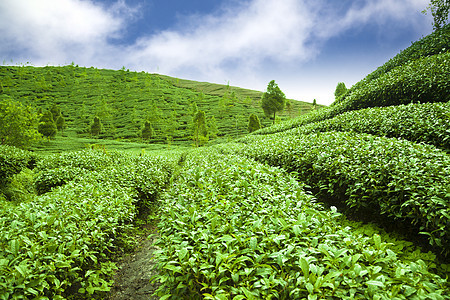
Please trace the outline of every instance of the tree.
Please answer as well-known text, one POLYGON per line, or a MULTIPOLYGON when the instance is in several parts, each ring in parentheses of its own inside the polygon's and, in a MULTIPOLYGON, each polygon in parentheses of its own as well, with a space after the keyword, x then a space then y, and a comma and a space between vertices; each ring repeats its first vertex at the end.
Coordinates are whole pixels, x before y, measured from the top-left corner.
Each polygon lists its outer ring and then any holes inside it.
POLYGON ((341 82, 339 82, 336 87, 335 94, 334 92, 335 98, 335 100, 337 100, 343 95, 347 92, 347 87, 346 89, 345 83, 341 82))
POLYGON ((37 129, 39 121, 38 116, 32 107, 22 105, 21 103, 13 100, 10 97, 6 96, 4 97, 0 97, 0 144, 15 146, 21 148, 27 148, 33 141, 38 140, 41 136, 37 129))
POLYGON ((141 137, 145 140, 148 140, 152 138, 154 134, 154 131, 152 126, 150 122, 148 121, 147 120, 144 124, 144 128, 143 126, 141 133, 141 137))
POLYGON ((430 10, 433 17, 433 26, 435 30, 437 30, 441 28, 447 23, 448 23, 448 18, 450 10, 450 0, 431 0, 429 5, 428 6, 422 13, 426 14, 428 9, 429 10, 430 10))
POLYGON ((39 121, 38 130, 41 134, 49 139, 55 136, 57 132, 57 127, 53 119, 53 115, 52 115, 51 111, 46 111, 42 116, 39 121))
POLYGON ((275 122, 276 112, 281 111, 284 109, 286 101, 286 97, 275 82, 273 79, 268 85, 267 90, 263 95, 261 101, 262 99, 262 107, 266 116, 270 117, 273 116, 273 125, 275 122))
POLYGON ((248 129, 249 133, 250 133, 257 130, 261 128, 260 120, 259 119, 257 115, 253 114, 251 114, 249 118, 248 129))
POLYGON ((316 99, 313 99, 313 104, 312 102, 313 108, 313 110, 316 110, 317 108, 317 104, 316 99))
POLYGON ((92 123, 90 128, 92 137, 93 136, 98 136, 101 132, 103 128, 101 127, 103 127, 99 117, 97 116, 95 116, 92 123))
POLYGON ((56 120, 56 122, 57 130, 63 132, 63 131, 66 127, 66 125, 64 117, 61 114, 56 120))
POLYGON ((55 104, 51 107, 50 112, 52 113, 52 117, 55 122, 61 114, 61 110, 59 106, 55 104))
POLYGON ((206 121, 205 112, 200 110, 201 111, 197 111, 197 112, 193 118, 193 138, 195 142, 196 147, 197 147, 203 144, 208 141, 208 129, 206 123, 206 121))
POLYGON ((213 116, 208 120, 207 125, 209 136, 209 137, 214 138, 216 138, 219 132, 219 129, 218 131, 216 120, 214 116, 213 116))
POLYGON ((177 114, 175 110, 174 109, 166 121, 165 126, 165 132, 166 138, 169 144, 172 140, 173 140, 173 138, 177 133, 179 127, 179 123, 177 121, 177 114))

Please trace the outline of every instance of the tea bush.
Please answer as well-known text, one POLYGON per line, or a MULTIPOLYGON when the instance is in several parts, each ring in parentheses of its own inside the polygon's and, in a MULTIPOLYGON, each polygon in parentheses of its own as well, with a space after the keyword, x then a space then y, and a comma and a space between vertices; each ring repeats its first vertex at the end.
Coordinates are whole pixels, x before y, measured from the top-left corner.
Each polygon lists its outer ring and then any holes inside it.
POLYGON ((450 96, 448 92, 450 79, 450 53, 445 53, 419 59, 393 69, 389 72, 377 78, 366 83, 359 88, 352 91, 343 102, 339 103, 335 107, 342 105, 342 108, 347 111, 360 109, 369 107, 397 105, 404 104, 422 102, 446 102, 450 100, 450 96))
MULTIPOLYGON (((350 94, 355 90, 361 87, 370 81, 378 78, 395 68, 415 60, 425 57, 447 52, 450 52, 450 25, 448 24, 442 28, 423 38, 415 42, 409 47, 405 49, 368 75, 362 80, 354 85, 352 88, 347 91, 346 96, 350 94)), ((340 100, 333 103, 334 104, 345 99, 343 96, 340 100)))
POLYGON ((7 183, 9 178, 15 174, 20 173, 22 169, 33 165, 35 158, 30 152, 11 146, 4 145, 0 145, 0 185, 3 185, 7 183))
POLYGON ((68 153, 44 159, 39 165, 41 172, 45 165, 54 166, 59 175, 53 177, 59 179, 64 176, 63 171, 78 168, 86 173, 82 175, 78 175, 64 185, 57 187, 31 201, 20 203, 12 209, 9 205, 0 208, 0 299, 21 298, 37 298, 62 299, 71 294, 77 293, 93 297, 99 293, 109 290, 111 283, 110 277, 116 265, 108 261, 108 255, 117 248, 117 238, 121 234, 120 243, 128 241, 126 234, 137 213, 141 201, 152 199, 168 182, 175 159, 153 156, 133 157, 118 153, 108 154, 100 152, 68 153), (87 172, 88 168, 97 170, 87 172), (87 162, 81 162, 87 157, 87 162))
POLYGON ((335 199, 349 208, 356 214, 385 215, 400 226, 407 224, 417 233, 422 232, 428 236, 430 244, 436 247, 445 255, 449 255, 450 243, 450 235, 448 229, 450 218, 449 196, 450 156, 432 146, 416 144, 405 140, 390 139, 363 134, 336 132, 329 132, 306 135, 288 135, 279 134, 269 137, 257 139, 242 150, 243 154, 262 162, 283 167, 289 171, 295 171, 300 179, 315 188, 320 196, 335 199))
POLYGON ((39 195, 46 193, 50 191, 57 186, 61 186, 73 180, 77 177, 84 174, 89 171, 85 169, 77 167, 58 167, 58 168, 43 170, 39 172, 36 176, 34 180, 34 184, 36 191, 39 195))
POLYGON ((416 142, 430 144, 443 149, 450 150, 450 102, 444 103, 433 103, 413 104, 383 107, 377 107, 348 112, 339 115, 331 119, 305 125, 292 130, 292 134, 307 134, 316 132, 337 131, 352 131, 362 133, 367 133, 379 136, 394 137, 401 138, 416 142))
POLYGON ((412 260, 402 260, 395 250, 396 241, 385 242, 379 234, 354 233, 350 227, 341 223, 342 217, 335 209, 325 210, 303 191, 302 185, 280 169, 266 166, 245 158, 232 155, 221 155, 217 150, 205 150, 187 156, 184 168, 163 197, 163 211, 159 225, 160 238, 156 244, 162 249, 155 252, 159 274, 155 279, 162 284, 157 292, 161 299, 386 299, 422 299, 427 297, 441 299, 449 299, 446 281, 433 273, 433 262, 420 255, 412 260))

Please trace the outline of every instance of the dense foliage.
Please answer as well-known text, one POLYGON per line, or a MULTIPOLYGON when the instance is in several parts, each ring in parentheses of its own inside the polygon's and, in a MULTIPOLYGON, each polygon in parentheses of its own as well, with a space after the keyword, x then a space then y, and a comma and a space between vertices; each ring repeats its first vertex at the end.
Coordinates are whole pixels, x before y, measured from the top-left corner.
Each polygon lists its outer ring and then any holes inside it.
POLYGON ((405 244, 378 234, 369 230, 366 234, 350 226, 335 209, 326 210, 316 203, 311 195, 305 193, 301 184, 281 170, 230 154, 222 155, 212 150, 190 154, 179 176, 163 198, 164 208, 159 225, 160 238, 157 244, 161 248, 156 257, 160 274, 156 279, 162 283, 159 294, 164 299, 340 299, 419 299, 428 298, 445 299, 449 297, 444 278, 434 275, 432 269, 434 265, 429 256, 417 251, 412 256, 405 244))
POLYGON ((12 100, 11 97, 0 96, 0 145, 8 145, 23 148, 27 148, 33 142, 39 139, 40 135, 37 130, 38 118, 36 112, 29 106, 22 105, 20 102, 12 100))
POLYGON ((433 103, 413 104, 383 107, 377 107, 347 112, 326 120, 301 126, 291 130, 292 134, 307 134, 316 132, 337 131, 352 131, 362 133, 367 133, 378 136, 395 137, 405 139, 416 142, 430 144, 442 149, 450 150, 450 102, 444 103, 433 103))
MULTIPOLYGON (((363 86, 370 81, 378 78, 396 68, 413 61, 424 57, 431 56, 450 51, 450 23, 442 28, 423 38, 415 42, 409 47, 403 50, 384 64, 368 75, 362 80, 349 89, 345 95, 348 95, 355 90, 363 86)), ((338 103, 339 101, 334 102, 338 103)))
POLYGON ((21 203, 16 206, 5 202, 0 211, 0 279, 0 299, 28 297, 47 297, 51 299, 60 299, 71 294, 77 293, 89 295, 109 290, 111 284, 110 277, 115 265, 107 259, 109 253, 128 240, 126 233, 144 201, 152 200, 168 182, 175 160, 149 156, 132 157, 118 153, 109 154, 101 151, 83 151, 48 157, 42 160, 37 168, 45 179, 39 181, 43 192, 61 184, 61 177, 65 177, 64 170, 84 169, 84 173, 80 172, 65 181, 65 185, 55 188, 31 201, 21 203))
POLYGON ((12 146, 0 145, 0 186, 6 183, 10 177, 21 172, 24 168, 33 166, 36 159, 30 152, 22 150, 12 146))
POLYGON ((330 132, 307 135, 284 135, 280 134, 269 137, 257 139, 242 151, 246 155, 268 164, 284 167, 287 171, 294 171, 300 179, 315 189, 319 197, 335 199, 338 204, 344 204, 354 214, 365 215, 376 220, 379 215, 385 215, 390 221, 415 233, 423 232, 428 235, 429 242, 445 255, 450 254, 450 235, 448 229, 450 218, 449 197, 450 157, 445 153, 431 146, 415 144, 408 141, 375 137, 371 135, 351 133, 330 132))

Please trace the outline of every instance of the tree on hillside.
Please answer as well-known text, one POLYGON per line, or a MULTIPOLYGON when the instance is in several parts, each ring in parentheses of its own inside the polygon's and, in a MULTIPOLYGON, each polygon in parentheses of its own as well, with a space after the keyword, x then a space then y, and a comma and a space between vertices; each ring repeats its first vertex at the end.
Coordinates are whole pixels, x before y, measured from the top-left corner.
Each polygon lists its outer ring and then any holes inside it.
POLYGON ((261 128, 260 120, 259 119, 257 115, 253 114, 251 114, 249 118, 248 129, 249 133, 250 133, 257 130, 261 128))
POLYGON ((59 106, 55 104, 51 107, 50 112, 52 113, 52 117, 55 122, 56 122, 56 121, 61 114, 61 110, 59 106))
POLYGON ((202 145, 208 141, 208 130, 206 122, 205 112, 200 110, 201 111, 197 111, 197 112, 193 118, 193 137, 196 147, 198 147, 202 145))
POLYGON ((316 110, 317 108, 317 104, 316 99, 313 99, 313 104, 312 102, 313 108, 313 110, 316 110))
POLYGON ((430 3, 427 8, 422 12, 426 14, 427 10, 430 10, 433 17, 433 26, 435 30, 442 28, 442 27, 448 23, 448 19, 450 11, 450 0, 431 0, 430 3))
POLYGON ((285 106, 286 100, 285 94, 283 93, 273 79, 268 85, 267 90, 262 96, 261 101, 262 99, 262 107, 266 116, 273 117, 273 124, 275 124, 276 112, 283 110, 285 106))
POLYGON ((347 92, 347 89, 344 82, 339 82, 336 87, 334 95, 335 95, 335 100, 337 100, 343 95, 347 92))
POLYGON ((216 138, 219 133, 216 120, 214 116, 213 116, 207 120, 207 125, 209 137, 214 138, 216 138))
POLYGON ((62 134, 63 132, 63 131, 66 127, 65 119, 64 119, 63 115, 60 115, 56 120, 56 124, 58 132, 59 131, 61 131, 62 134))
POLYGON ((99 117, 97 116, 95 116, 92 123, 90 129, 92 137, 93 136, 97 136, 102 132, 103 128, 103 126, 99 117))
POLYGON ((55 136, 57 132, 57 128, 56 124, 53 119, 53 115, 52 115, 51 111, 45 111, 39 121, 38 130, 41 134, 49 139, 54 137, 55 136))
POLYGON ((173 139, 173 138, 177 133, 179 126, 179 124, 177 120, 177 114, 175 110, 173 110, 168 118, 166 119, 165 124, 165 133, 167 141, 170 145, 170 143, 173 139))
POLYGON ((149 121, 146 121, 144 124, 144 126, 141 131, 141 135, 142 139, 147 140, 151 139, 153 137, 154 133, 153 127, 149 121))
POLYGON ((0 97, 0 144, 15 146, 21 148, 27 148, 33 141, 38 140, 41 136, 37 130, 39 121, 36 112, 31 107, 22 105, 21 103, 13 100, 9 96, 0 97))

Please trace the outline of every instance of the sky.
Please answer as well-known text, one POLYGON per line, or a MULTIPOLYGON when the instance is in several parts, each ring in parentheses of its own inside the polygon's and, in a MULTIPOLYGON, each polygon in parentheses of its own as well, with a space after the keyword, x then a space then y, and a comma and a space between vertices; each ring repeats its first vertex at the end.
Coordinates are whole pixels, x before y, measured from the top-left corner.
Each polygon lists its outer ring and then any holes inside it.
POLYGON ((271 80, 275 81, 288 98, 327 105, 334 101, 334 92, 338 82, 344 82, 348 88, 417 40, 432 32, 432 16, 421 13, 428 5, 429 0, 0 0, 0 62, 4 65, 62 66, 74 63, 80 66, 113 69, 127 68, 131 71, 157 73, 185 79, 210 82, 264 91, 271 80))

